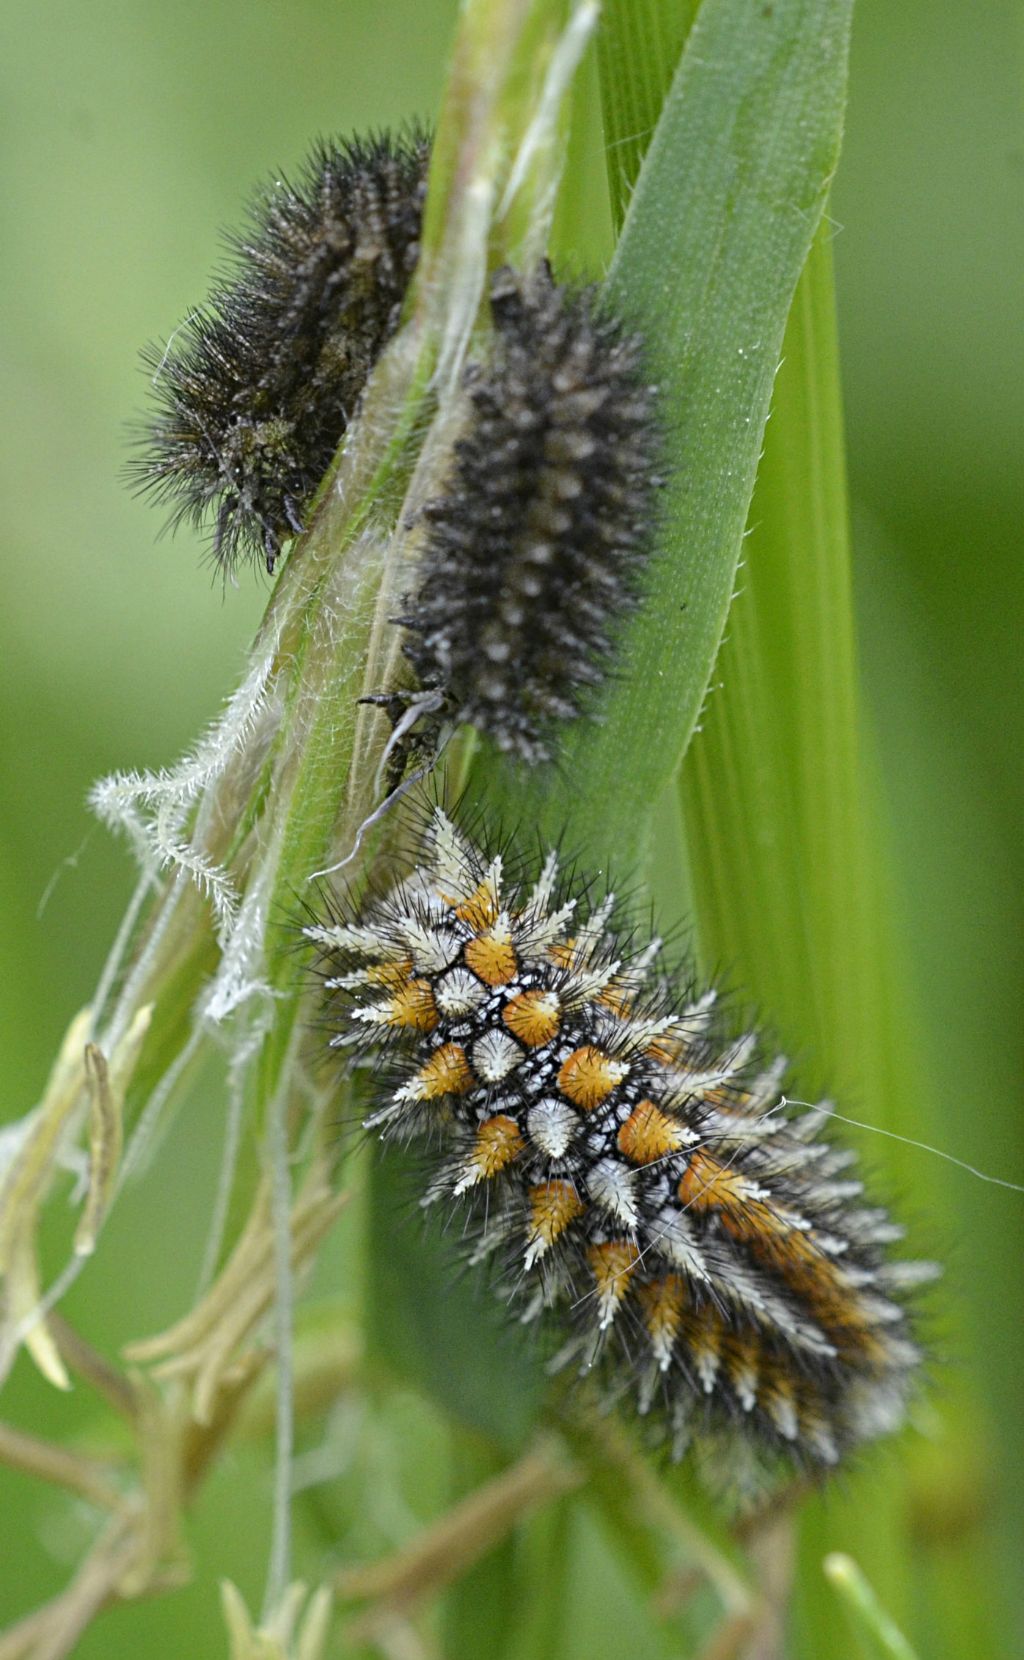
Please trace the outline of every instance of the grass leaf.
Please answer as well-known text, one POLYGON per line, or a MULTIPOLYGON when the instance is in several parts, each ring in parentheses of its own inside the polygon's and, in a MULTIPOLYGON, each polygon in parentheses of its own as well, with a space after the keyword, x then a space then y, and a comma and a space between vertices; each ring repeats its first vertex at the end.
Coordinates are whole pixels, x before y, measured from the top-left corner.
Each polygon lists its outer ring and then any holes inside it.
POLYGON ((422 1193, 422 1175, 414 1160, 389 1149, 386 1157, 376 1160, 371 1181, 366 1316, 368 1350, 400 1375, 412 1380, 460 1423, 487 1436, 492 1443, 513 1450, 522 1444, 540 1409, 546 1383, 536 1345, 522 1341, 522 1333, 509 1325, 505 1310, 491 1290, 460 1268, 458 1239, 439 1237, 438 1219, 417 1214, 417 1201, 422 1193))
MULTIPOLYGON (((840 1110, 897 1129, 914 1088, 912 1019, 906 1007, 890 919, 882 913, 886 874, 867 819, 871 780, 862 754, 831 251, 827 227, 819 234, 793 304, 753 504, 739 588, 699 739, 686 758, 680 782, 700 950, 707 964, 725 965, 727 976, 769 1018, 785 1049, 799 1061, 797 1094, 810 1099, 827 1086, 841 1093, 840 1110)), ((864 1496, 846 1518, 845 1538, 867 1562, 888 1600, 900 1598, 902 1522, 899 1485, 889 1480, 874 1494, 868 1531, 853 1519, 864 1511, 864 1496)), ((825 1599, 800 1582, 813 1606, 813 1628, 820 1642, 825 1599)), ((822 1552, 821 1518, 811 1510, 805 1522, 822 1552)), ((842 1632, 834 1641, 835 1655, 847 1654, 842 1632)))
POLYGON ((631 201, 609 276, 610 297, 625 314, 644 320, 649 336, 651 372, 663 390, 671 468, 665 497, 661 556, 655 562, 642 608, 625 630, 619 675, 600 705, 600 720, 582 722, 568 734, 558 770, 570 787, 560 789, 543 770, 524 780, 509 768, 488 791, 512 819, 538 825, 547 839, 567 832, 569 843, 600 856, 611 847, 628 869, 641 861, 656 803, 671 779, 696 725, 726 617, 786 318, 838 154, 846 83, 849 0, 785 0, 752 13, 747 0, 705 0, 686 46, 631 201))
MULTIPOLYGON (((740 586, 700 736, 685 760, 681 789, 700 947, 707 963, 726 965, 729 979, 768 1014, 784 1047, 796 1057, 800 1096, 836 1088, 839 1110, 870 1125, 934 1141, 924 1056, 881 823, 873 755, 865 737, 859 698, 830 236, 823 227, 801 280, 789 322, 753 504, 740 586)), ((803 1530, 809 1557, 836 1545, 854 1552, 901 1623, 910 1623, 925 1561, 907 1534, 907 1514, 933 1451, 907 1441, 855 1471, 848 1491, 807 1507, 803 1530)), ((853 1631, 836 1633, 830 1603, 815 1574, 803 1574, 795 1592, 804 1654, 819 1653, 824 1640, 838 1660, 860 1653, 853 1631)), ((864 1135, 861 1147, 868 1162, 919 1195, 937 1189, 940 1172, 921 1152, 864 1135)), ((957 1548, 967 1584, 983 1572, 976 1536, 967 1532, 957 1548)), ((990 1635, 967 1609, 972 1653, 989 1654, 990 1635)), ((926 1255, 942 1244, 931 1227, 917 1246, 926 1255)))
POLYGON ((834 1553, 825 1558, 824 1569, 826 1577, 842 1598, 856 1630, 866 1638, 866 1651, 880 1660, 916 1660, 916 1656, 907 1641, 879 1603, 871 1586, 855 1561, 842 1553, 834 1553))
POLYGON ((621 229, 644 156, 654 132, 686 38, 698 9, 699 0, 606 0, 597 41, 597 52, 605 141, 605 156, 615 230, 621 229))
POLYGON ((863 905, 866 851, 845 481, 830 247, 824 234, 817 241, 794 304, 754 499, 739 588, 717 672, 721 685, 710 697, 700 742, 686 759, 682 790, 702 938, 711 955, 736 967, 745 989, 772 1011, 772 1019, 812 1048, 833 1082, 865 1084, 860 1057, 875 968, 867 936, 872 925, 863 905))

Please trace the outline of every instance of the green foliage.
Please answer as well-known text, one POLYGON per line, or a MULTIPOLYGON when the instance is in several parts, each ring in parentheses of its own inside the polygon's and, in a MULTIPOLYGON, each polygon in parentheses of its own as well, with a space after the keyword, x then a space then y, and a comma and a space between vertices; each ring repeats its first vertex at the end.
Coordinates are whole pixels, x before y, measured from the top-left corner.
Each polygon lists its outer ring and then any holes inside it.
POLYGON ((836 1553, 826 1558, 824 1568, 829 1582, 844 1600, 853 1627, 861 1638, 864 1648, 879 1660, 915 1660, 914 1652, 878 1602, 872 1589, 856 1562, 847 1556, 836 1553))
MULTIPOLYGON (((836 164, 845 96, 849 5, 776 4, 751 24, 747 5, 707 0, 680 64, 632 195, 609 275, 609 292, 622 311, 644 322, 652 373, 661 390, 669 453, 660 547, 640 611, 624 633, 620 673, 601 704, 598 720, 579 724, 568 736, 560 766, 572 789, 555 789, 544 771, 525 781, 515 775, 488 795, 553 840, 567 831, 573 845, 634 870, 646 846, 654 810, 675 772, 698 718, 727 613, 787 311, 836 164)), ((634 118, 632 102, 605 112, 606 141, 617 147, 616 117, 634 118)))
MULTIPOLYGON (((801 1060, 800 1079, 837 1085, 854 1117, 934 1142, 1010 1177, 1016 1106, 1008 1043, 1021 967, 1008 836, 1018 825, 1011 650, 990 616, 1020 593, 1007 439, 1022 378, 1009 374, 1007 202, 997 14, 862 0, 849 153, 830 210, 848 224, 840 252, 854 493, 871 511, 857 523, 857 579, 871 724, 859 704, 828 219, 785 315, 834 163, 841 115, 845 8, 831 0, 761 6, 705 0, 642 180, 640 166, 696 7, 679 0, 607 0, 596 53, 573 94, 572 175, 554 222, 559 267, 592 266, 634 199, 612 276, 625 306, 657 320, 655 348, 685 469, 666 509, 666 556, 602 727, 575 734, 568 766, 530 795, 500 787, 509 816, 570 834, 620 870, 653 845, 651 878, 674 914, 690 867, 701 956, 767 1012, 801 1060), (782 356, 745 544, 740 542, 776 362, 782 356), (737 600, 700 714, 741 552, 737 600), (601 194, 598 85, 610 183, 601 194)), ((124 863, 97 832, 36 916, 36 898, 86 831, 70 807, 97 773, 179 754, 231 684, 262 596, 210 594, 186 545, 149 553, 152 517, 116 494, 117 425, 136 401, 134 349, 199 298, 218 220, 232 220, 255 175, 300 156, 312 131, 366 127, 435 108, 456 6, 443 0, 318 7, 257 18, 219 0, 131 26, 103 4, 41 40, 36 9, 14 10, 11 225, 2 280, 15 320, 7 481, 2 747, 12 798, 2 871, 6 1075, 14 1117, 33 1099, 67 1017, 86 997, 124 900, 124 863)), ((355 1198, 320 1263, 319 1305, 303 1316, 296 1366, 312 1390, 305 1352, 330 1359, 324 1403, 299 1421, 300 1470, 320 1472, 295 1501, 295 1571, 314 1585, 329 1567, 387 1557, 460 1496, 501 1475, 542 1410, 537 1369, 466 1283, 453 1284, 392 1168, 372 1184, 354 1167, 355 1198), (334 1346, 369 1311, 369 1368, 334 1346)), ((865 1150, 898 1179, 923 1245, 953 1259, 940 1347, 959 1362, 955 1384, 939 1369, 922 1437, 881 1453, 803 1515, 791 1654, 852 1656, 865 1632, 887 1630, 870 1595, 849 1632, 821 1572, 825 1550, 850 1550, 920 1653, 953 1660, 1008 1651, 1013 1533, 1000 1516, 993 1464, 1013 1469, 1019 1363, 1012 1202, 875 1137, 865 1150)), ((589 1486, 553 1499, 448 1591, 439 1640, 453 1660, 485 1651, 530 1660, 694 1652, 710 1631, 742 1653, 748 1567, 684 1478, 662 1479, 589 1422, 582 1396, 545 1408, 589 1486)), ((107 1354, 188 1308, 206 1236, 221 1145, 223 1081, 205 1065, 142 1184, 128 1188, 66 1310, 107 1354)), ((188 1589, 107 1613, 77 1646, 82 1656, 225 1652, 215 1580, 224 1575, 236 1652, 273 1652, 244 1611, 260 1607, 269 1505, 266 1402, 256 1401, 229 1465, 213 1475, 190 1525, 197 1579, 188 1589)), ((277 947, 296 891, 327 852, 343 748, 366 740, 343 723, 373 624, 372 579, 323 667, 340 701, 317 704, 274 788, 296 808, 275 874, 277 947)), ((58 1590, 94 1532, 96 1517, 4 1470, 4 1621, 58 1590)), ((128 1446, 83 1386, 59 1398, 19 1369, 3 1407, 22 1426, 89 1454, 128 1446)), ((143 1065, 141 1100, 173 1057, 195 988, 217 967, 208 930, 177 956, 143 1065)), ((536 4, 502 114, 513 126, 530 89, 524 63, 549 61, 553 8, 536 4)), ((324 1609, 292 1594, 273 1625, 319 1643, 324 1609)), ((302 1010, 293 999, 260 1085, 268 1110, 302 1010)), ((402 436, 373 485, 389 500, 408 470, 402 436)), ((58 1208, 47 1220, 46 1267, 65 1260, 68 1227, 58 1208)), ((256 1132, 246 1120, 237 1186, 248 1194, 258 1168, 256 1132)), ((490 252, 504 258, 527 232, 529 213, 513 214, 490 252)), ((433 198, 439 252, 448 204, 443 154, 433 198)), ((461 37, 478 69, 494 60, 485 31, 461 37)))

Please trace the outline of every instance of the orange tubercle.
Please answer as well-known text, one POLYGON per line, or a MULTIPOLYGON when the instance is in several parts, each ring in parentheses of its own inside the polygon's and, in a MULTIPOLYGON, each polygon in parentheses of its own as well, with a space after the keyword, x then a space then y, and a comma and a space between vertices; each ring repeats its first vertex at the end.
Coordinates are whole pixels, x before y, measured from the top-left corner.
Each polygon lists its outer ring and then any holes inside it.
POLYGON ((600 1300, 607 1300, 617 1304, 626 1293, 629 1281, 641 1256, 638 1247, 629 1241, 621 1240, 593 1244, 588 1249, 587 1255, 600 1300))
POLYGON ((723 1340, 725 1333, 722 1320, 713 1306, 709 1303, 697 1310, 693 1310, 683 1322, 683 1336, 705 1393, 709 1392, 718 1373, 723 1340))
POLYGON ((726 1336, 722 1346, 722 1356, 729 1381, 745 1408, 749 1410, 756 1401, 763 1356, 763 1346, 757 1334, 748 1329, 733 1329, 726 1336))
POLYGON ((634 1110, 618 1131, 617 1144, 623 1155, 633 1163, 639 1165, 649 1164, 671 1152, 679 1150, 686 1142, 682 1126, 659 1109, 650 1100, 643 1100, 634 1110))
POLYGON ((471 1158, 471 1163, 483 1179, 490 1179, 508 1165, 524 1149, 525 1143, 518 1126, 510 1116, 498 1114, 479 1125, 471 1158))
POLYGON ((598 997, 596 1001, 620 1019, 627 1019, 632 1012, 634 999, 627 982, 620 980, 613 980, 598 997))
POLYGON ((765 1363, 758 1383, 757 1398, 759 1406, 768 1414, 781 1434, 791 1441, 797 1437, 799 1427, 797 1390, 793 1380, 777 1363, 765 1363))
POLYGON ((540 1047, 551 1041, 558 1032, 560 1023, 560 1004, 556 992, 539 988, 526 991, 511 999, 505 1007, 502 1018, 511 1033, 530 1048, 540 1047))
POLYGON ((450 1042, 437 1049, 426 1064, 420 1069, 413 1081, 415 1098, 425 1100, 435 1099, 446 1094, 463 1095, 475 1086, 475 1082, 462 1046, 450 1042))
POLYGON ((466 943, 463 955, 467 967, 484 983, 493 987, 506 984, 515 976, 518 966, 516 955, 511 940, 511 931, 508 923, 500 923, 466 943))
POLYGON ((430 981, 418 979, 409 981, 396 990, 391 1000, 389 1024, 421 1032, 433 1031, 438 1022, 438 1013, 435 1005, 430 981))
POLYGON ((557 1080, 559 1089, 572 1103, 589 1112, 602 1103, 629 1073, 628 1064, 614 1059, 596 1046, 586 1045, 574 1051, 561 1066, 557 1080))
POLYGON ((497 918, 499 911, 499 896, 493 878, 489 873, 469 897, 460 901, 450 900, 446 901, 453 905, 456 916, 476 931, 488 928, 497 918))
POLYGON ((687 1207, 698 1210, 717 1209, 731 1211, 748 1204, 746 1193, 748 1184, 741 1174, 726 1167, 705 1153, 697 1152, 692 1155, 678 1187, 679 1197, 687 1207))
POLYGON ((864 1359, 877 1360, 884 1351, 854 1291, 846 1282, 841 1267, 823 1252, 811 1233, 798 1227, 764 1198, 752 1197, 745 1179, 703 1153, 695 1154, 678 1187, 679 1196, 689 1208, 719 1210, 723 1228, 734 1239, 748 1247, 757 1260, 780 1275, 793 1292, 807 1304, 818 1323, 843 1352, 859 1352, 864 1359))
POLYGON ((646 1051, 647 1056, 659 1064, 667 1067, 680 1065, 684 1064, 687 1052, 686 1045, 678 1039, 664 1037, 657 1039, 649 1045, 646 1051))
POLYGON ((380 985, 393 990, 399 989, 405 985, 411 975, 413 966, 411 957, 395 962, 384 962, 372 965, 366 971, 366 983, 372 985, 380 985))
POLYGON ((529 1191, 530 1209, 530 1241, 541 1241, 545 1246, 553 1244, 577 1218, 584 1213, 586 1207, 572 1183, 562 1180, 553 1180, 533 1186, 529 1191))
POLYGON ((672 1346, 679 1331, 687 1301, 684 1282, 679 1275, 670 1274, 639 1287, 638 1294, 645 1321, 655 1354, 664 1364, 671 1353, 672 1346))

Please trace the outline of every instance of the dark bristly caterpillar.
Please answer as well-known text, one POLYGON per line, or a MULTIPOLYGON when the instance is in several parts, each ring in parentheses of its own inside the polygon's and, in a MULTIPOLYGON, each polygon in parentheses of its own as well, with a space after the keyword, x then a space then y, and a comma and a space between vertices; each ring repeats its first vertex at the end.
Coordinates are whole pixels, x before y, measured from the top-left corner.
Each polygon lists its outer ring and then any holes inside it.
POLYGON ((304 528, 304 516, 358 403, 372 366, 396 328, 417 256, 430 149, 427 135, 416 127, 403 135, 323 142, 316 147, 296 184, 278 180, 257 196, 247 228, 229 238, 233 267, 214 289, 205 308, 190 313, 166 348, 152 347, 143 355, 157 398, 157 413, 144 430, 130 476, 136 485, 175 506, 171 523, 213 521, 212 551, 227 572, 242 554, 264 560, 272 573, 283 542, 304 528))
POLYGON ((304 929, 320 953, 334 1050, 376 1062, 378 1104, 365 1122, 388 1141, 424 1137, 431 1174, 425 1200, 461 1209, 460 1232, 473 1241, 473 1257, 495 1267, 510 1303, 525 1318, 539 1317, 560 1345, 555 1361, 594 1371, 609 1396, 629 1395, 678 1457, 691 1440, 730 1467, 827 1469, 860 1443, 899 1425, 919 1355, 909 1329, 906 1294, 935 1273, 930 1264, 890 1261, 887 1247, 902 1235, 885 1211, 864 1201, 852 1154, 821 1138, 825 1109, 795 1111, 779 1093, 784 1062, 759 1063, 753 1034, 725 1042, 717 1034, 713 992, 695 996, 665 970, 657 940, 640 949, 622 932, 610 900, 589 909, 581 883, 560 877, 554 854, 532 884, 509 873, 509 858, 478 846, 437 809, 431 813, 414 872, 377 898, 304 929))
POLYGON ((544 266, 528 277, 503 268, 492 279, 490 300, 494 331, 489 361, 467 369, 468 415, 446 486, 425 508, 427 528, 414 591, 400 620, 410 633, 404 649, 424 690, 444 689, 450 717, 488 734, 500 748, 531 762, 549 758, 556 726, 581 714, 588 692, 606 677, 617 623, 633 603, 655 528, 654 508, 660 450, 655 391, 645 377, 641 339, 612 314, 599 290, 558 287, 544 266))

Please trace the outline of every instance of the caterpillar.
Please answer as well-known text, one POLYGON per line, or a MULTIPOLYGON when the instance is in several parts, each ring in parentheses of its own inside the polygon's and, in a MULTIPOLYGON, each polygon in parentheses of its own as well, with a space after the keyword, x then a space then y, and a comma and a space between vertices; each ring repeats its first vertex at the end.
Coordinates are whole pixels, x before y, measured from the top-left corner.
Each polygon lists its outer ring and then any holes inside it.
POLYGON ((305 928, 323 975, 330 1049, 347 1064, 374 1061, 374 1106, 364 1123, 386 1142, 422 1140, 431 1170, 423 1202, 457 1209, 475 1261, 489 1263, 511 1306, 552 1334, 555 1367, 572 1364, 596 1377, 607 1397, 630 1396, 657 1441, 679 1458, 690 1444, 739 1448, 758 1466, 827 1471, 854 1447, 900 1424, 919 1357, 907 1306, 910 1292, 937 1272, 931 1264, 893 1260, 888 1249, 902 1234, 885 1210, 865 1199, 851 1152, 821 1137, 828 1109, 795 1110, 780 1093, 785 1062, 759 1060, 757 1036, 723 1037, 713 991, 696 992, 668 970, 657 939, 639 945, 610 898, 591 906, 586 881, 562 874, 554 852, 531 881, 509 854, 465 833, 439 808, 430 812, 412 873, 358 906, 339 905, 305 928))
POLYGON ((465 375, 468 415, 445 486, 424 510, 426 529, 413 589, 398 620, 409 633, 403 648, 423 690, 442 689, 450 716, 490 736, 498 747, 530 763, 550 758, 557 724, 576 718, 607 674, 618 625, 633 605, 656 525, 655 505, 661 448, 656 391, 646 376, 642 338, 615 315, 599 289, 558 286, 544 266, 528 276, 503 267, 492 279, 489 301, 494 330, 488 362, 471 364, 465 375))
POLYGON ((242 555, 262 560, 272 574, 284 542, 303 529, 310 502, 359 403, 370 369, 395 330, 418 253, 430 144, 425 131, 414 126, 406 134, 320 142, 294 184, 280 179, 257 195, 246 228, 228 238, 233 263, 204 308, 190 312, 168 346, 152 345, 142 354, 156 398, 156 414, 144 426, 128 477, 141 490, 173 505, 171 524, 212 522, 212 556, 229 573, 242 555))

